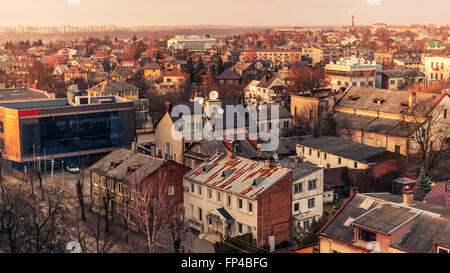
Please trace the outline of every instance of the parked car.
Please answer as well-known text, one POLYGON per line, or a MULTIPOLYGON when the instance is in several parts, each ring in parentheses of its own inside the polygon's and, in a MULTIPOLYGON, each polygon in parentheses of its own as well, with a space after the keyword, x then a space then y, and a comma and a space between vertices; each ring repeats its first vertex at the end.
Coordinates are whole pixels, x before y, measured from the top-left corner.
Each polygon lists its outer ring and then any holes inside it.
POLYGON ((68 163, 70 164, 66 164, 65 168, 67 169, 65 170, 72 174, 79 174, 80 172, 80 170, 78 166, 74 164, 68 163))

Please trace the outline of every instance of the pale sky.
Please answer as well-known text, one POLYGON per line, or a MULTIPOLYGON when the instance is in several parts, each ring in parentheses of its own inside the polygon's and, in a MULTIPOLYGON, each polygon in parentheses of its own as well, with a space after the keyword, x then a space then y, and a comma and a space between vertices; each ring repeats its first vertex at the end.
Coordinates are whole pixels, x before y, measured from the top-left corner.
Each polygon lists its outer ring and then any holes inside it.
POLYGON ((400 24, 428 23, 441 24, 450 23, 450 0, 125 0, 0 0, 1 5, 0 14, 0 26, 28 25, 55 26, 63 24, 76 25, 102 25, 113 24, 121 26, 184 25, 198 25, 202 24, 213 25, 324 25, 334 24, 347 25, 351 24, 350 12, 355 14, 356 25, 382 22, 395 25, 400 24))

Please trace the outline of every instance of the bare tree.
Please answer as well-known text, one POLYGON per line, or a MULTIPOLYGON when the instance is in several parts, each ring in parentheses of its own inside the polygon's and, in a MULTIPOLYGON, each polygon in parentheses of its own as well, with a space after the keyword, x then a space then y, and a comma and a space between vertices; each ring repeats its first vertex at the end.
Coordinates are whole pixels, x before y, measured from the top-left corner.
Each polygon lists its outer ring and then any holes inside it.
POLYGON ((86 218, 85 207, 83 192, 84 176, 84 170, 82 169, 80 173, 80 174, 77 175, 77 185, 76 183, 77 195, 79 204, 81 212, 81 217, 82 221, 86 222, 86 218))
MULTIPOLYGON (((131 201, 131 205, 132 207, 139 225, 146 237, 148 251, 152 253, 159 247, 167 248, 168 246, 161 243, 160 240, 170 229, 173 225, 174 221, 174 214, 176 214, 176 205, 168 196, 168 192, 167 173, 158 171, 158 173, 149 178, 145 179, 145 181, 135 180, 141 182, 133 184, 134 192, 134 196, 131 201)), ((134 172, 139 176, 140 168, 134 172)))
POLYGON ((433 168, 439 164, 444 156, 449 154, 450 123, 449 123, 448 119, 443 119, 445 109, 439 105, 433 108, 433 106, 425 103, 421 103, 412 110, 412 120, 408 126, 412 126, 411 143, 411 148, 413 156, 418 160, 418 170, 423 168, 427 174, 430 174, 433 168))

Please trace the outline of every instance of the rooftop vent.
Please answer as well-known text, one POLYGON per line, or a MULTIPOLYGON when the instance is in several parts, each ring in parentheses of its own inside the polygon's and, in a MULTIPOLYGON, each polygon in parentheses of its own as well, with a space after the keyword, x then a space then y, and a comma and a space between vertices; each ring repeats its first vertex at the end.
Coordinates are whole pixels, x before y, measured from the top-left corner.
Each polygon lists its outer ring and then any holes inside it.
POLYGON ((258 186, 266 179, 263 177, 255 179, 252 185, 253 186, 257 187, 258 186))
POLYGON ((208 165, 207 165, 203 167, 203 171, 206 172, 207 172, 212 169, 214 165, 212 164, 208 165))
POLYGON ((373 101, 374 103, 381 104, 385 101, 383 98, 375 98, 373 101))

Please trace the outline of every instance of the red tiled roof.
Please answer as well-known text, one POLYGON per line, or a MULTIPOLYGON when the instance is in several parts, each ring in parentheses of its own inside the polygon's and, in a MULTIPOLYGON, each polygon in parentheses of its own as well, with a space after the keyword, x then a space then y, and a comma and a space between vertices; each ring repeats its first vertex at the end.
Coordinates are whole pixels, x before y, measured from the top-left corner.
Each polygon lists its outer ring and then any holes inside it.
POLYGON ((240 80, 241 78, 238 74, 231 70, 227 69, 222 74, 217 77, 217 79, 222 80, 240 80))
POLYGON ((424 199, 425 202, 429 204, 450 208, 450 184, 445 182, 440 182, 442 183, 437 183, 424 199))

